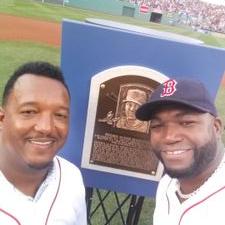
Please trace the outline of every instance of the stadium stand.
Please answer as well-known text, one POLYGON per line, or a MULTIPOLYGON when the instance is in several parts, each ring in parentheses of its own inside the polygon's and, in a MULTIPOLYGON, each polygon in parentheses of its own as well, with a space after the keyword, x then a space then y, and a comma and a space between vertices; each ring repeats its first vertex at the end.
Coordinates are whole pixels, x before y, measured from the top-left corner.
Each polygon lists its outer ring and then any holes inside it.
POLYGON ((164 14, 177 14, 176 21, 172 21, 178 24, 183 24, 191 26, 194 30, 211 31, 225 33, 225 6, 221 5, 210 4, 202 1, 196 0, 126 0, 131 3, 140 5, 143 4, 147 4, 150 8, 151 12, 154 12, 155 10, 160 11, 164 14))

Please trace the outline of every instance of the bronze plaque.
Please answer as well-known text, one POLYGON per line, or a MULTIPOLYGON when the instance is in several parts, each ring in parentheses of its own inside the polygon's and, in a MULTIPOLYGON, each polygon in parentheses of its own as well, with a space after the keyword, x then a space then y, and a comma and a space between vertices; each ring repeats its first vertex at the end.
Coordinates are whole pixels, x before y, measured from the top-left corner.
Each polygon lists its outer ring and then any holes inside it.
POLYGON ((135 114, 138 107, 147 101, 151 94, 158 84, 166 79, 163 75, 156 71, 147 68, 131 66, 125 67, 113 68, 93 77, 91 86, 88 111, 90 110, 87 121, 82 161, 82 167, 131 176, 147 179, 157 177, 161 172, 159 168, 159 162, 154 154, 151 150, 149 144, 149 122, 137 120, 135 114), (146 71, 151 72, 152 76, 146 76, 146 71))

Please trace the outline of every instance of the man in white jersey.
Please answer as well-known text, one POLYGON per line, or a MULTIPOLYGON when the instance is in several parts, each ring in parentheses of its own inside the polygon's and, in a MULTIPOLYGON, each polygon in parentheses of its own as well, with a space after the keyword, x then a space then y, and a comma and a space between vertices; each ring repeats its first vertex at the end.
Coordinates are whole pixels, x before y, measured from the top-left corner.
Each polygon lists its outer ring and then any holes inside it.
POLYGON ((86 214, 85 191, 80 171, 77 167, 64 159, 56 155, 64 144, 66 140, 69 128, 70 100, 70 94, 60 69, 46 62, 30 62, 19 67, 9 79, 6 85, 3 93, 2 104, 0 111, 0 225, 86 225, 86 214))
POLYGON ((156 207, 154 213, 153 221, 154 225, 213 225, 225 225, 225 215, 224 211, 225 199, 225 170, 224 147, 221 139, 222 125, 221 121, 218 117, 216 108, 208 92, 202 83, 198 81, 181 79, 175 80, 171 79, 160 85, 155 90, 147 103, 143 105, 137 110, 136 115, 139 120, 150 121, 150 145, 152 149, 164 166, 165 173, 159 183, 156 199, 156 207))

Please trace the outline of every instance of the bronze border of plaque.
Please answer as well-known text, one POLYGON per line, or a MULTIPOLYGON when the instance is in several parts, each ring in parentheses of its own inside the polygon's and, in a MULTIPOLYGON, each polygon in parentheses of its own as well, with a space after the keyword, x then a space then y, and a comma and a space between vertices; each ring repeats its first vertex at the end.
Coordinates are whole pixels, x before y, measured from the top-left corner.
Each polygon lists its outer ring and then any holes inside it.
POLYGON ((158 180, 162 174, 163 170, 161 164, 151 150, 149 144, 149 122, 138 120, 135 116, 136 109, 142 104, 146 102, 155 88, 161 83, 169 78, 158 71, 144 67, 128 65, 124 66, 114 67, 103 71, 93 76, 91 81, 88 110, 87 117, 81 167, 89 169, 117 174, 150 180, 158 180))

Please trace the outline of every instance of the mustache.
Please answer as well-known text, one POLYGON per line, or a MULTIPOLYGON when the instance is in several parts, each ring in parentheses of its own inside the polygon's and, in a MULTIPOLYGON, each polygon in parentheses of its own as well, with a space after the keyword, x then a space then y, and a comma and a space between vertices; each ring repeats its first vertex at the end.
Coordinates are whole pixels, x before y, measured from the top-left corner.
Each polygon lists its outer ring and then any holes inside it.
POLYGON ((36 135, 32 136, 29 136, 25 139, 30 140, 54 140, 58 139, 54 136, 50 135, 36 135))

